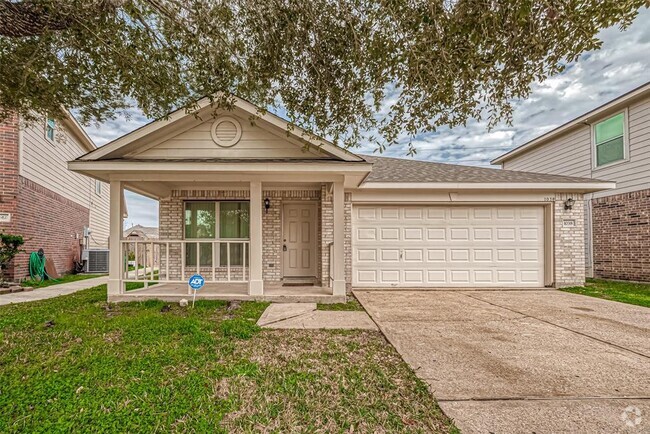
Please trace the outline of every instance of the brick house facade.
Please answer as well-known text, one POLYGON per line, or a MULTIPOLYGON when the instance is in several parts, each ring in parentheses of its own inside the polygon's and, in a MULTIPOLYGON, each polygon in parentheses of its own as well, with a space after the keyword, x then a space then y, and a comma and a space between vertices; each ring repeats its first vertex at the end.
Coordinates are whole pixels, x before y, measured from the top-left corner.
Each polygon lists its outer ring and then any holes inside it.
MULTIPOLYGON (((318 216, 316 231, 317 235, 316 254, 316 276, 318 283, 327 286, 330 279, 330 245, 333 241, 333 217, 332 194, 328 192, 327 185, 322 185, 320 189, 263 189, 262 196, 269 199, 270 207, 263 213, 262 220, 263 234, 262 238, 263 274, 264 281, 271 284, 278 284, 282 282, 282 248, 283 244, 282 233, 282 211, 284 203, 311 202, 316 203, 318 216)), ((184 238, 184 228, 183 211, 185 201, 217 201, 240 200, 246 201, 250 199, 249 190, 174 190, 169 197, 161 199, 159 203, 159 231, 161 239, 170 239, 177 240, 184 238)), ((346 286, 350 288, 351 278, 351 197, 348 193, 345 202, 345 242, 346 286)), ((196 267, 187 268, 183 276, 179 260, 170 260, 170 278, 184 280, 198 271, 196 267)), ((180 245, 170 245, 170 258, 182 257, 180 245)), ((231 270, 235 279, 241 278, 242 269, 234 266, 231 270)), ((209 275, 212 271, 211 267, 200 266, 201 274, 209 275)), ((225 267, 216 267, 217 276, 223 277, 226 271, 225 267)), ((165 255, 162 255, 162 268, 166 268, 165 255)))
POLYGON ((650 189, 642 190, 594 199, 591 201, 592 215, 594 262, 594 274, 599 277, 611 279, 643 281, 650 281, 650 189))
MULTIPOLYGON (((35 180, 32 171, 40 171, 62 179, 70 176, 65 166, 47 158, 38 148, 43 143, 36 143, 35 137, 42 137, 41 131, 33 132, 34 127, 22 127, 17 116, 13 116, 0 125, 0 212, 10 216, 10 222, 0 222, 0 232, 24 236, 25 243, 23 247, 24 251, 15 258, 6 270, 5 277, 16 280, 25 279, 29 274, 28 267, 29 253, 42 248, 48 258, 52 259, 59 273, 66 273, 74 268, 74 260, 80 260, 85 227, 90 227, 91 214, 96 208, 91 201, 98 205, 103 201, 99 196, 86 201, 72 200, 73 196, 57 185, 45 185, 35 180)), ((48 144, 52 153, 59 153, 73 152, 80 156, 85 150, 73 138, 69 137, 62 143, 48 144)), ((94 180, 84 177, 82 186, 86 186, 85 191, 77 192, 80 197, 91 198, 91 191, 94 187, 94 180)), ((100 217, 95 221, 105 221, 107 227, 107 217, 100 217)), ((104 195, 103 202, 107 205, 107 196, 104 195)), ((61 126, 62 134, 68 133, 61 126)), ((77 184, 71 184, 73 189, 77 184)))

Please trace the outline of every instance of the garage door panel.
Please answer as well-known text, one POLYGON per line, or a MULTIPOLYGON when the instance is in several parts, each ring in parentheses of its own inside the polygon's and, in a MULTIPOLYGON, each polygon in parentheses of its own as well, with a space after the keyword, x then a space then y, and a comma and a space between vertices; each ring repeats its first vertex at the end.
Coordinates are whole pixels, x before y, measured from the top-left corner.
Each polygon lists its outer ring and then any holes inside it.
POLYGON ((416 287, 437 286, 543 286, 543 247, 544 237, 543 210, 541 206, 380 206, 364 205, 353 208, 353 285, 360 286, 416 287))

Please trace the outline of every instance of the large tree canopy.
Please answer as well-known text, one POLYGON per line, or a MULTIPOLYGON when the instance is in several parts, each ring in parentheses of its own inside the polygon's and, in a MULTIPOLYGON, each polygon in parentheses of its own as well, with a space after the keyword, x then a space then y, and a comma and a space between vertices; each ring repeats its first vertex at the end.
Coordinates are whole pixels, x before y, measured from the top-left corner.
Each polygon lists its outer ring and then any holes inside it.
MULTIPOLYGON (((470 118, 487 120, 490 125, 511 118, 511 100, 528 96, 530 84, 562 71, 564 65, 600 45, 596 35, 600 29, 614 25, 626 28, 648 0, 153 0, 0 0, 0 117, 16 111, 29 120, 40 113, 63 117, 62 106, 79 111, 82 122, 103 121, 133 103, 148 117, 157 118, 180 106, 191 110, 196 99, 220 91, 242 97, 263 107, 282 106, 291 122, 349 147, 369 138, 382 147, 395 143, 398 139, 465 123, 470 118)), ((226 98, 215 98, 215 108, 228 106, 226 98)))

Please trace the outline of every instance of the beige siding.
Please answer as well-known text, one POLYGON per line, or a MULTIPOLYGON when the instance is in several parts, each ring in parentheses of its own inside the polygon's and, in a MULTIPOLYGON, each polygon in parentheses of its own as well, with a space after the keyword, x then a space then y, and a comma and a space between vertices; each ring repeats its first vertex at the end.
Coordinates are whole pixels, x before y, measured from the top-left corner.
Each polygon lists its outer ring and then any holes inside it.
POLYGON ((323 158, 327 155, 314 150, 305 150, 300 143, 284 134, 276 133, 256 125, 252 125, 249 121, 230 113, 226 116, 235 118, 239 121, 242 131, 242 136, 238 143, 228 148, 221 147, 214 142, 211 135, 211 127, 215 121, 212 119, 179 134, 161 143, 134 156, 134 158, 154 159, 159 158, 292 158, 323 158))
POLYGON ((591 167, 591 148, 590 127, 584 126, 565 135, 546 145, 535 148, 528 152, 504 163, 503 169, 584 177, 590 177, 591 167))
POLYGON ((74 136, 67 132, 65 128, 61 123, 57 121, 57 130, 55 142, 51 142, 45 138, 44 125, 40 123, 26 127, 22 130, 22 135, 20 155, 20 175, 90 210, 90 226, 94 236, 90 238, 91 247, 107 247, 106 242, 108 235, 108 186, 103 186, 101 195, 95 195, 95 181, 88 177, 67 170, 67 162, 73 160, 87 152, 74 136))
POLYGON ((594 168, 591 131, 591 126, 587 125, 582 126, 545 144, 515 157, 503 163, 503 169, 526 171, 583 177, 613 181, 617 183, 616 189, 593 194, 593 197, 601 197, 650 188, 650 113, 650 97, 631 104, 627 109, 628 139, 628 160, 617 164, 602 168, 594 168))
POLYGON ((101 194, 97 194, 95 188, 95 181, 91 179, 90 219, 90 227, 92 232, 89 241, 89 248, 108 248, 109 228, 109 185, 97 180, 101 185, 101 194))

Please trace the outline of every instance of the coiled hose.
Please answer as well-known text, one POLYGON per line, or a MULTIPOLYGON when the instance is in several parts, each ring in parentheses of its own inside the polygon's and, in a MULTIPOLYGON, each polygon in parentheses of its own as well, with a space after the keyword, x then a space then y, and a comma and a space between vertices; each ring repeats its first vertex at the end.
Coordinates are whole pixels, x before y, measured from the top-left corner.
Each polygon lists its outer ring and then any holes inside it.
POLYGON ((45 270, 46 259, 44 254, 40 251, 41 252, 31 252, 29 260, 29 269, 30 277, 32 281, 37 281, 37 276, 39 279, 39 281, 44 281, 46 277, 51 280, 55 280, 48 275, 45 270))

